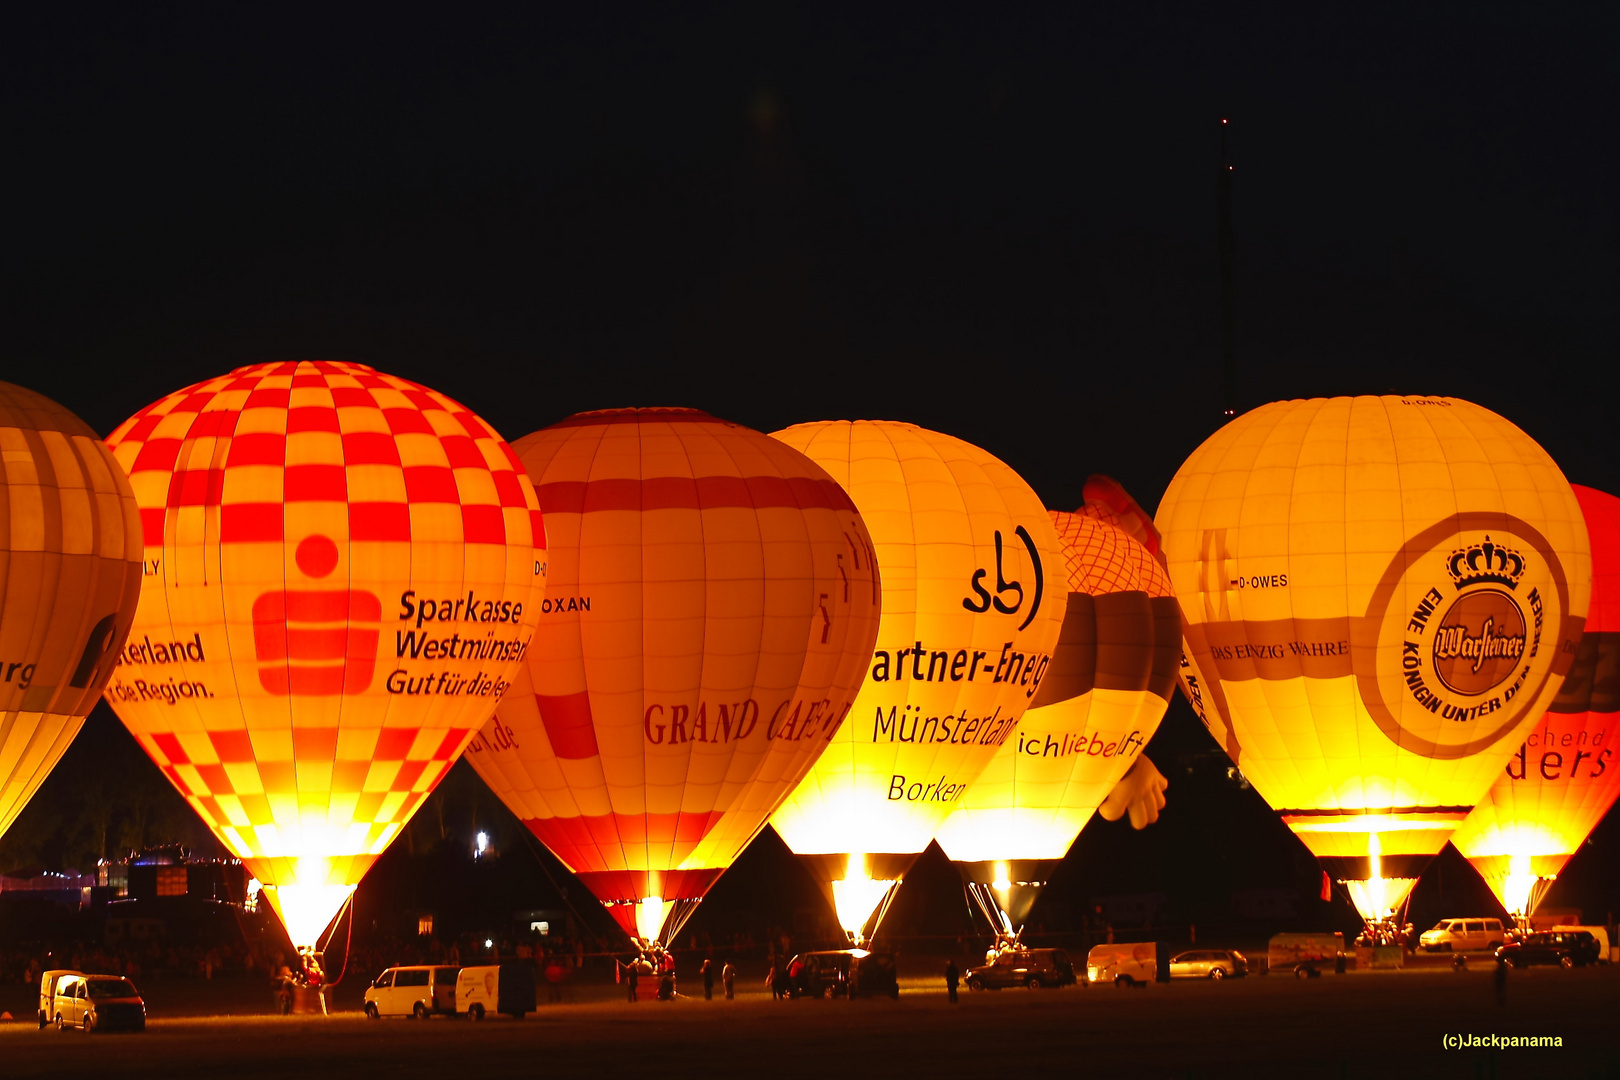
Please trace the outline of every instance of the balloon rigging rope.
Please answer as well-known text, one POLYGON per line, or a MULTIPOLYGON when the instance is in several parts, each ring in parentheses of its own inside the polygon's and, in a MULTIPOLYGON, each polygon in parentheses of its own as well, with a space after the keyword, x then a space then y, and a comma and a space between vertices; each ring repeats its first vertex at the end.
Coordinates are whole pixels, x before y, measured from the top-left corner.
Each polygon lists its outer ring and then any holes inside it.
MULTIPOLYGON (((345 944, 345 953, 342 967, 337 978, 326 984, 329 988, 335 988, 342 980, 346 973, 348 961, 351 953, 352 933, 354 919, 353 914, 353 907, 355 892, 351 892, 339 914, 341 919, 346 911, 348 915, 348 923, 345 944)), ((320 950, 323 956, 326 949, 335 933, 335 922, 332 930, 328 932, 326 941, 321 943, 320 950)))

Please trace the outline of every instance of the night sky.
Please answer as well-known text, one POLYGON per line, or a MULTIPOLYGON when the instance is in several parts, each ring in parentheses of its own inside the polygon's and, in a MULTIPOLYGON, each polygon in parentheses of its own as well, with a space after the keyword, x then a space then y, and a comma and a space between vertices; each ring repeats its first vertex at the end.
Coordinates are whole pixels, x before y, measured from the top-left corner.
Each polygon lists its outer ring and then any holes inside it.
MULTIPOLYGON (((1363 5, 1298 5, 1218 15, 1206 5, 931 6, 912 15, 819 3, 718 7, 677 15, 660 6, 532 5, 526 10, 208 8, 9 11, 0 26, 5 166, 0 269, 0 375, 62 401, 102 433, 162 394, 244 363, 287 358, 357 359, 452 394, 513 439, 580 409, 689 404, 762 430, 834 416, 909 420, 970 439, 1008 461, 1054 508, 1073 508, 1090 472, 1114 474, 1151 510, 1182 459, 1222 421, 1216 217, 1220 118, 1232 119, 1239 409, 1284 397, 1389 391, 1465 396, 1507 415, 1548 448, 1574 482, 1620 491, 1613 431, 1620 296, 1616 233, 1619 20, 1612 6, 1429 4, 1378 13, 1363 5)), ((1206 841, 1185 830, 1117 850, 1173 862, 1206 841)), ((1169 754, 1201 754, 1203 736, 1179 703, 1166 727, 1169 754)), ((1616 906, 1612 874, 1589 902, 1616 906)))

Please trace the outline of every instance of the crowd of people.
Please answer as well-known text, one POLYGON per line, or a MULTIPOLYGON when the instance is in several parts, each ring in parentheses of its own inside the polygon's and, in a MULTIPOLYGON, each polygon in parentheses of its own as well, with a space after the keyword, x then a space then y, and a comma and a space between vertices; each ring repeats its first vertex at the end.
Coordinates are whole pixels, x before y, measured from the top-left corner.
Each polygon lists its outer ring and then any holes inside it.
POLYGON ((53 949, 43 945, 0 950, 0 979, 36 986, 43 970, 65 968, 151 980, 186 978, 208 979, 256 974, 268 976, 288 960, 282 949, 256 949, 245 941, 206 946, 165 944, 162 940, 121 945, 69 943, 53 949))

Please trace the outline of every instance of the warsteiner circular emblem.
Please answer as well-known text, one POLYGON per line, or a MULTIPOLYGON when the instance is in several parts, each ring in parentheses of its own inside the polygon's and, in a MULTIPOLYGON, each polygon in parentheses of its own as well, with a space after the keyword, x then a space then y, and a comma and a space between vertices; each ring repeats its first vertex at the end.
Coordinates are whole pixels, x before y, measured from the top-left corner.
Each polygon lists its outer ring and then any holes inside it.
POLYGON ((1448 689, 1463 695, 1478 695, 1499 686, 1514 675, 1523 659, 1526 645, 1526 620, 1520 607, 1510 594, 1494 589, 1484 589, 1463 595, 1451 603, 1435 628, 1432 655, 1435 672, 1448 689))
POLYGON ((1412 538, 1388 564, 1356 633, 1363 644, 1376 644, 1374 670, 1356 673, 1363 700, 1378 727, 1401 747, 1431 758, 1454 759, 1480 752, 1510 732, 1536 707, 1551 674, 1567 670, 1582 620, 1568 618, 1568 587, 1563 565, 1543 535, 1525 521, 1498 513, 1465 513, 1445 519, 1412 538))

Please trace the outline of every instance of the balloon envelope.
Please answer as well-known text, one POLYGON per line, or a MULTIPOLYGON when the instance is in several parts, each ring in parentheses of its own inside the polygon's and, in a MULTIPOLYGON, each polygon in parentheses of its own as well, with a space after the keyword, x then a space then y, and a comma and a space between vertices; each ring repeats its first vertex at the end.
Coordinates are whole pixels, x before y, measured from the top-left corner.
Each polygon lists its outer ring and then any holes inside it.
POLYGON ((840 729, 861 680, 877 629, 881 592, 865 526, 844 490, 807 457, 759 432, 688 409, 625 409, 581 414, 519 440, 515 446, 536 486, 551 536, 549 585, 536 647, 468 759, 500 798, 587 885, 632 936, 667 940, 840 729))
POLYGON ((1592 555, 1592 599, 1578 653, 1560 693, 1521 744, 1495 782, 1451 840, 1484 877, 1510 914, 1530 916, 1546 889, 1620 796, 1620 764, 1614 761, 1615 726, 1620 717, 1620 498, 1573 484, 1587 526, 1592 555))
POLYGON ((1040 888, 1095 811, 1135 762, 1159 725, 1173 690, 1180 649, 1180 615, 1165 571, 1142 544, 1086 506, 1075 513, 1050 512, 1062 549, 1067 601, 1061 632, 1050 666, 1015 734, 1002 745, 936 836, 1002 934, 1017 932, 1040 888))
POLYGON ((1064 613, 1062 562, 1051 520, 1030 487, 1005 463, 964 441, 902 422, 832 421, 790 427, 774 435, 819 463, 849 492, 871 531, 886 596, 876 648, 850 718, 771 822, 793 852, 813 858, 847 932, 860 937, 869 917, 1014 732, 1046 674, 1064 613))
POLYGON ((479 418, 444 395, 355 363, 288 362, 250 366, 171 394, 123 423, 108 442, 129 473, 143 522, 148 583, 107 697, 124 723, 222 842, 261 882, 296 945, 311 946, 365 873, 484 723, 528 648, 543 591, 544 535, 533 490, 510 448, 479 418))
POLYGON ((1197 449, 1176 474, 1159 508, 1157 522, 1185 621, 1184 687, 1195 707, 1261 795, 1348 890, 1369 922, 1389 918, 1421 871, 1492 783, 1525 729, 1552 701, 1574 656, 1590 594, 1590 558, 1579 506, 1558 468, 1541 447, 1504 418, 1461 399, 1392 397, 1301 400, 1264 405, 1230 422, 1197 449))
POLYGON ((108 681, 133 619, 140 590, 142 561, 139 514, 125 474, 94 432, 68 410, 29 390, 0 381, 0 635, 0 836, 7 830, 71 742, 108 681))

